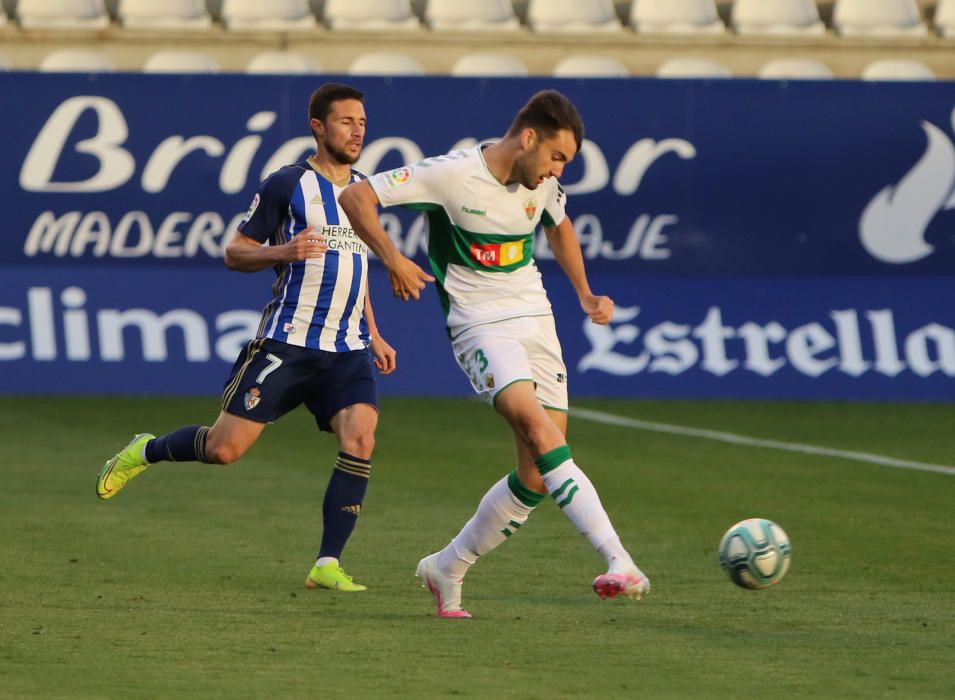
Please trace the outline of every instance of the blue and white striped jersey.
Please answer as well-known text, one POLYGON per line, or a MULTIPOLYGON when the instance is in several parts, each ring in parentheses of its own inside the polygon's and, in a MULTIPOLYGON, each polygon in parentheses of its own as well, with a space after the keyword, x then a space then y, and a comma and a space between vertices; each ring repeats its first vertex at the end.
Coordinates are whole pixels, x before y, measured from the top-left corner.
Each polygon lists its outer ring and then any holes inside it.
MULTIPOLYGON (((305 160, 282 168, 269 176, 260 186, 245 217, 238 227, 242 234, 257 241, 274 245, 286 243, 308 226, 325 237, 330 248, 322 258, 297 261, 275 267, 277 278, 273 286, 273 298, 265 308, 257 337, 270 338, 293 345, 335 352, 364 349, 370 341, 364 311, 367 283, 367 247, 356 234, 336 200, 342 190, 320 174, 305 160)), ((363 179, 362 174, 352 171, 352 182, 363 179)))

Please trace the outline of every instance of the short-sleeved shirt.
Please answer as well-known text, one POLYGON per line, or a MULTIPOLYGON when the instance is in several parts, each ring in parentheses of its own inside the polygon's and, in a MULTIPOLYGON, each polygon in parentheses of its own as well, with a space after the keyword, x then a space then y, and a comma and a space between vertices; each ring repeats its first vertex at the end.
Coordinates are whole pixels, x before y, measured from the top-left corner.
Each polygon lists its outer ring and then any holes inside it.
MULTIPOLYGON (((366 349, 369 339, 364 311, 367 282, 367 247, 356 234, 337 200, 342 190, 320 174, 306 160, 279 169, 261 184, 245 217, 238 227, 242 234, 259 242, 277 245, 287 243, 309 226, 327 240, 329 247, 325 255, 319 258, 295 261, 275 266, 277 278, 273 286, 273 297, 264 310, 257 337, 278 340, 292 345, 336 352, 366 349)), ((359 173, 352 171, 351 183, 364 178, 359 173)))
POLYGON ((452 338, 474 326, 517 317, 552 314, 551 307, 533 256, 534 233, 540 223, 552 228, 565 219, 565 194, 555 178, 548 178, 533 191, 517 183, 504 185, 490 173, 480 146, 453 152, 370 177, 369 181, 382 206, 402 205, 426 211, 429 233, 428 256, 446 316, 448 332, 452 338))

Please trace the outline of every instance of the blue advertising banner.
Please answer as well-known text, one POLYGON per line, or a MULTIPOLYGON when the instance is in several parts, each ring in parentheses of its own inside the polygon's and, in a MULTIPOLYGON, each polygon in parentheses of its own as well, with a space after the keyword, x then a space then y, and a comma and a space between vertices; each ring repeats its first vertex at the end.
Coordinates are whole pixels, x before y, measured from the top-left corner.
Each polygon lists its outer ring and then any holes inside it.
MULTIPOLYGON (((555 86, 575 101, 588 127, 584 146, 563 177, 594 292, 612 295, 618 307, 611 326, 593 326, 584 317, 541 235, 534 252, 554 302, 574 396, 955 400, 955 163, 955 85, 946 82, 913 84, 827 82, 394 78, 347 78, 366 93, 368 132, 360 169, 370 174, 503 134, 518 108, 538 89, 555 86)), ((224 270, 221 253, 263 176, 313 150, 305 115, 313 77, 121 75, 77 76, 0 74, 0 124, 7 138, 0 157, 5 226, 0 254, 0 353, 7 393, 217 393, 241 344, 253 334, 271 282, 269 271, 245 276, 224 270)), ((453 362, 433 289, 418 304, 394 302, 381 267, 374 263, 370 285, 383 332, 399 353, 399 371, 381 383, 384 394, 467 395, 468 383, 453 362)), ((423 262, 428 231, 414 211, 384 210, 385 228, 403 251, 423 262)))

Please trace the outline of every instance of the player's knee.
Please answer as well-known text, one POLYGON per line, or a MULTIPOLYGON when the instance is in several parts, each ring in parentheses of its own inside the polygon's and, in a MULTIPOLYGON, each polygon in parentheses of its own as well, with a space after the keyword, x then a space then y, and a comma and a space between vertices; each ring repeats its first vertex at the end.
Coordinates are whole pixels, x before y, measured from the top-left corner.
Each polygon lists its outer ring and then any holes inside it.
POLYGON ((341 450, 346 453, 361 459, 370 459, 375 445, 374 431, 368 431, 358 431, 342 436, 341 443, 341 450))
POLYGON ((529 419, 522 423, 518 428, 526 444, 530 447, 537 453, 542 453, 548 451, 553 448, 553 444, 556 440, 560 441, 560 435, 555 433, 554 426, 546 422, 529 419))
POLYGON ((207 444, 204 451, 204 461, 208 463, 224 465, 234 463, 241 455, 241 451, 230 445, 226 444, 207 444))

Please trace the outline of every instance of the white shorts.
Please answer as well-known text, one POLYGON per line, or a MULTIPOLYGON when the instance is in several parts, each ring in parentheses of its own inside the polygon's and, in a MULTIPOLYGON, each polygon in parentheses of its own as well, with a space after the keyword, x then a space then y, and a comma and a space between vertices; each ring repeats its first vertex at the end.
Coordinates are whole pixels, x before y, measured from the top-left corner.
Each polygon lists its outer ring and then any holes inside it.
POLYGON ((534 381, 537 398, 545 408, 563 411, 568 410, 567 371, 562 356, 553 315, 514 318, 470 328, 452 340, 452 347, 458 364, 468 377, 476 393, 493 405, 497 392, 517 381, 534 381))

